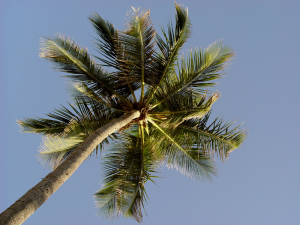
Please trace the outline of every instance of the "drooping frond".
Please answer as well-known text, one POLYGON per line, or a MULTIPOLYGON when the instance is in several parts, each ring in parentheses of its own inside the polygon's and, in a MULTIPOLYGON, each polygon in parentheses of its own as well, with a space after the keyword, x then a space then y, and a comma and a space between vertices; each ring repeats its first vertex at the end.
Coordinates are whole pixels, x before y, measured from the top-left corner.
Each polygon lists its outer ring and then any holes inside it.
MULTIPOLYGON (((38 159, 42 165, 49 168, 53 170, 60 164, 82 143, 86 137, 86 135, 77 135, 79 136, 67 138, 63 137, 44 137, 40 149, 38 156, 38 159)), ((100 154, 101 152, 104 147, 104 145, 109 143, 108 138, 107 138, 97 146, 90 155, 92 158, 92 156, 100 154)), ((110 138, 114 140, 114 135, 111 135, 110 138)))
POLYGON ((71 154, 79 145, 79 144, 83 142, 83 139, 77 138, 71 138, 67 139, 63 138, 58 138, 45 137, 43 140, 38 156, 38 158, 42 165, 48 167, 53 170, 71 154))
POLYGON ((161 154, 165 156, 166 162, 169 167, 175 168, 182 173, 191 177, 198 180, 211 180, 211 175, 215 175, 215 170, 213 161, 210 157, 206 155, 200 150, 193 150, 189 138, 182 133, 177 133, 176 130, 166 128, 164 129, 151 119, 149 120, 153 125, 156 129, 149 133, 154 139, 156 143, 153 143, 155 150, 160 152, 161 154))
POLYGON ((174 73, 175 62, 177 61, 180 49, 190 36, 191 32, 191 24, 189 19, 187 10, 175 3, 175 7, 176 11, 175 18, 176 20, 175 29, 171 23, 168 24, 168 29, 167 33, 163 28, 162 30, 165 40, 165 41, 158 35, 156 35, 156 42, 161 52, 160 59, 161 60, 157 60, 158 64, 156 70, 159 71, 159 78, 157 83, 152 87, 148 97, 146 103, 149 103, 153 96, 164 81, 169 79, 170 74, 174 73))
POLYGON ((177 148, 171 147, 167 150, 169 154, 166 155, 166 162, 168 167, 175 169, 184 175, 196 180, 206 181, 210 181, 213 179, 212 176, 216 176, 217 173, 214 161, 212 157, 205 155, 201 149, 187 149, 185 154, 177 148))
MULTIPOLYGON (((76 104, 76 108, 70 104, 72 111, 64 107, 49 114, 46 115, 52 119, 35 118, 37 119, 27 119, 18 122, 24 130, 22 131, 41 134, 45 135, 39 156, 40 161, 53 169, 57 166, 69 156, 83 140, 96 130, 116 118, 119 118, 122 114, 96 102, 90 101, 89 104, 82 100, 77 99, 76 104)), ((108 144, 110 140, 117 138, 118 134, 114 133, 103 140, 93 152, 91 155, 97 154, 104 144, 108 144)))
POLYGON ((136 136, 125 134, 120 142, 117 143, 114 147, 110 149, 108 154, 104 155, 103 160, 104 185, 102 189, 95 194, 96 201, 99 207, 99 211, 101 215, 107 218, 114 218, 118 217, 122 214, 126 217, 133 217, 140 223, 142 219, 142 209, 145 201, 146 195, 144 187, 146 181, 152 178, 151 173, 155 173, 155 160, 151 148, 145 146, 144 153, 141 150, 141 141, 138 141, 139 145, 136 147, 137 140, 136 136))
POLYGON ((126 100, 126 96, 130 95, 130 91, 126 85, 119 85, 115 77, 111 76, 101 69, 99 65, 95 63, 93 59, 91 59, 87 51, 87 49, 81 48, 69 38, 67 38, 64 36, 58 35, 51 39, 43 39, 40 55, 40 57, 47 59, 54 63, 54 67, 60 71, 68 73, 73 75, 65 75, 75 81, 84 83, 90 87, 99 95, 109 98, 114 95, 117 97, 129 106, 131 106, 130 102, 126 100))
POLYGON ((164 81, 161 85, 157 92, 159 100, 153 107, 157 106, 159 104, 174 95, 178 93, 187 89, 191 89, 195 92, 203 93, 207 91, 204 88, 210 87, 214 85, 211 81, 220 78, 222 75, 222 71, 227 67, 227 62, 233 58, 234 54, 231 48, 227 46, 223 47, 222 42, 216 42, 208 47, 207 49, 198 49, 191 51, 186 58, 182 57, 181 61, 178 65, 178 76, 174 74, 164 81))
POLYGON ((206 154, 214 156, 213 155, 215 152, 222 160, 228 158, 230 152, 237 148, 241 146, 242 142, 246 139, 247 134, 245 130, 241 130, 240 125, 236 126, 233 126, 234 122, 224 122, 222 118, 217 118, 210 123, 208 123, 211 113, 212 112, 208 112, 202 119, 195 118, 185 121, 177 127, 177 133, 181 130, 185 132, 189 136, 195 138, 194 146, 201 146, 202 149, 205 149, 206 154))

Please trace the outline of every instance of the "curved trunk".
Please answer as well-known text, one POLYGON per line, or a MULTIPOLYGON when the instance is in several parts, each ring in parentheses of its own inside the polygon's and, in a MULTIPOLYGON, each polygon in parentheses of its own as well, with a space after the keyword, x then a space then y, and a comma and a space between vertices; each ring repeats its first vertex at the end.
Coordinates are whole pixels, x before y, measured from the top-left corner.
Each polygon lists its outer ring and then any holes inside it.
POLYGON ((115 120, 98 129, 93 133, 81 144, 77 148, 67 159, 52 172, 47 175, 44 179, 31 189, 6 210, 0 214, 0 225, 17 224, 21 224, 32 214, 55 192, 75 171, 81 164, 91 153, 99 143, 100 143, 109 135, 115 132, 126 125, 134 119, 140 116, 140 112, 135 110, 115 120))

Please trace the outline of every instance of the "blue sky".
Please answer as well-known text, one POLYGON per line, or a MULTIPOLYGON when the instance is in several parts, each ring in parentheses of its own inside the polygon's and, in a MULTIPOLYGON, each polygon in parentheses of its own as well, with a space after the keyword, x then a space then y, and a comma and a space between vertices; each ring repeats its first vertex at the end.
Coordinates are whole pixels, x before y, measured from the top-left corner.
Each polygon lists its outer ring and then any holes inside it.
MULTIPOLYGON (((298 224, 300 220, 300 168, 299 164, 300 150, 297 142, 299 134, 299 87, 300 83, 299 72, 300 2, 295 0, 270 1, 260 0, 244 1, 224 0, 200 1, 182 0, 180 3, 187 7, 193 28, 193 34, 183 48, 182 53, 194 47, 206 47, 217 40, 223 39, 225 45, 231 45, 236 52, 236 56, 225 76, 213 90, 221 91, 222 97, 213 106, 214 115, 219 115, 228 120, 237 119, 237 123, 245 122, 244 126, 249 132, 249 136, 240 149, 234 151, 227 162, 222 163, 217 160, 218 175, 213 182, 197 182, 173 170, 162 168, 162 179, 157 180, 157 186, 148 183, 147 190, 150 200, 146 206, 148 217, 145 215, 143 224, 194 224, 217 225, 222 224, 239 225, 298 224)), ((3 211, 50 172, 41 166, 35 157, 42 138, 37 135, 20 133, 15 120, 27 117, 41 116, 66 103, 69 99, 66 89, 67 80, 60 78, 64 74, 53 71, 49 63, 38 57, 39 49, 39 38, 61 33, 71 37, 81 45, 87 47, 91 54, 95 54, 92 43, 95 34, 87 18, 93 12, 97 12, 122 31, 127 13, 133 6, 151 10, 151 16, 157 30, 159 25, 166 26, 168 21, 174 20, 174 1, 169 0, 159 1, 92 1, 56 1, 21 1, 11 0, 0 3, 1 52, 0 57, 0 102, 1 106, 0 129, 1 146, 0 159, 0 211, 3 211)), ((100 159, 93 158, 85 161, 66 183, 46 201, 24 224, 125 224, 138 224, 134 220, 121 218, 115 221, 108 221, 96 215, 97 211, 92 195, 100 188, 101 174, 100 159)))

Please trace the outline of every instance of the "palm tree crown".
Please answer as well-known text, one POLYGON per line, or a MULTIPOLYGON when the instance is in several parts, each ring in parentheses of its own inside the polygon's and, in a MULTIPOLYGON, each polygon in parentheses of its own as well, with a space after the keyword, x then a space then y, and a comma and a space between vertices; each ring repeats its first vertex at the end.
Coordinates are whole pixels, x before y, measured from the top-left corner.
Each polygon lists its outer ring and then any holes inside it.
POLYGON ((142 209, 146 200, 145 183, 149 180, 153 181, 159 164, 173 167, 197 180, 209 179, 216 173, 213 159, 215 154, 223 160, 227 158, 230 152, 239 147, 246 137, 246 133, 237 126, 233 126, 233 122, 225 122, 220 118, 210 119, 212 104, 219 99, 220 93, 209 93, 206 88, 214 86, 213 80, 220 78, 228 62, 234 55, 232 49, 217 42, 204 49, 191 50, 186 56, 179 57, 180 50, 191 34, 191 25, 186 9, 176 3, 175 27, 170 23, 166 29, 162 29, 162 36, 157 35, 150 18, 150 11, 142 11, 133 8, 129 15, 124 31, 119 31, 110 23, 102 19, 98 14, 94 14, 89 18, 98 34, 95 43, 97 51, 103 56, 95 58, 101 61, 100 65, 89 55, 87 49, 80 47, 70 39, 60 35, 43 41, 40 56, 52 62, 55 69, 67 73, 72 82, 70 89, 74 102, 67 107, 62 107, 49 114, 47 118, 27 118, 19 122, 25 132, 32 132, 44 135, 43 144, 40 151, 39 158, 42 162, 54 169, 60 164, 95 130, 133 110, 139 110, 141 115, 126 126, 106 138, 94 151, 91 155, 99 154, 105 143, 114 142, 113 147, 109 148, 103 158, 103 171, 104 175, 103 186, 95 195, 101 214, 106 217, 113 218, 122 214, 126 217, 134 217, 139 223, 142 219, 142 209), (110 70, 103 69, 110 66, 110 70))

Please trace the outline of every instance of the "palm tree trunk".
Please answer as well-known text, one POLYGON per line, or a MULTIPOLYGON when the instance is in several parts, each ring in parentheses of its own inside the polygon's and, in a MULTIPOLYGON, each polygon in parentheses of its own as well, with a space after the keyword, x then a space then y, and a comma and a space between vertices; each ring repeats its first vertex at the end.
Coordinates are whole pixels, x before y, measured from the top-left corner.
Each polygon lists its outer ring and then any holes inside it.
POLYGON ((67 159, 52 172, 48 174, 45 178, 32 188, 12 205, 10 207, 0 214, 0 225, 8 225, 15 224, 13 225, 21 224, 32 214, 55 192, 75 171, 81 164, 92 152, 98 144, 102 142, 107 136, 115 132, 126 125, 134 119, 140 117, 140 112, 135 110, 134 110, 127 114, 126 114, 120 118, 113 121, 98 129, 93 133, 81 144, 77 148, 67 159))

